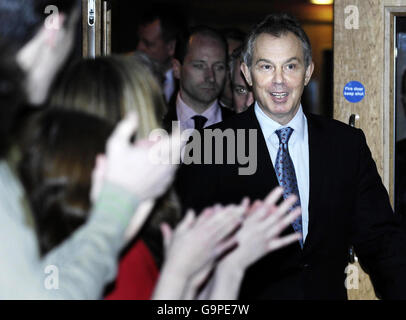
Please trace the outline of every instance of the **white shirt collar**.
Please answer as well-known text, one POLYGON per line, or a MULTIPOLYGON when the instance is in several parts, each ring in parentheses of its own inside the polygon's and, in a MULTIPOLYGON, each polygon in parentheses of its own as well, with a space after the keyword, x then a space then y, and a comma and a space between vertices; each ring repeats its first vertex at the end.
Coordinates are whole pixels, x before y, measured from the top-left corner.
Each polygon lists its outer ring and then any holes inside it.
POLYGON ((274 133, 274 135, 278 142, 277 134, 276 136, 275 131, 284 127, 290 127, 294 130, 290 139, 289 138, 289 143, 292 144, 299 140, 304 140, 305 134, 305 127, 306 118, 303 112, 302 105, 300 105, 298 110, 296 114, 292 120, 288 123, 286 125, 282 125, 277 122, 273 120, 267 115, 263 111, 259 106, 257 101, 254 108, 256 116, 258 120, 265 139, 270 139, 274 133))
POLYGON ((165 97, 167 102, 169 101, 175 89, 174 77, 172 68, 170 68, 165 74, 164 88, 163 89, 165 97))
POLYGON ((185 124, 185 128, 194 128, 194 120, 190 118, 196 115, 200 115, 205 117, 208 119, 204 127, 209 126, 222 120, 221 113, 221 109, 218 103, 218 100, 215 100, 209 108, 205 110, 202 114, 196 112, 185 103, 181 97, 180 91, 177 96, 176 107, 178 119, 182 123, 180 124, 185 124))

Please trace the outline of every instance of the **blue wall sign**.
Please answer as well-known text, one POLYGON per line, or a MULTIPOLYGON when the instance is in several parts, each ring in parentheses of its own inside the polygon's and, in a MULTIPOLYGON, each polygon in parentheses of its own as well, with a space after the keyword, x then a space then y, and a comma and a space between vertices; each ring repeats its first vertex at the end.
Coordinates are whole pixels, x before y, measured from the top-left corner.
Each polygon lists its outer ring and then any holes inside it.
POLYGON ((360 82, 356 81, 351 81, 345 85, 343 93, 345 98, 350 102, 352 103, 356 103, 361 101, 365 96, 365 87, 360 82))

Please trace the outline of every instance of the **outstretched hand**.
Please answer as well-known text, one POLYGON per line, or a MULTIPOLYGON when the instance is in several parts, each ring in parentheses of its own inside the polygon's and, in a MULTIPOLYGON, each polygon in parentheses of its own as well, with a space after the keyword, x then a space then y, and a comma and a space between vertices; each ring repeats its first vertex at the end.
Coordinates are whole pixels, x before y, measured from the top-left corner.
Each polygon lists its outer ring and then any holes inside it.
POLYGON ((281 232, 299 216, 301 211, 299 207, 294 209, 289 212, 293 204, 297 201, 297 197, 293 195, 289 197, 278 206, 276 203, 283 193, 282 187, 277 187, 271 192, 264 201, 255 201, 244 220, 241 227, 233 237, 228 240, 231 242, 237 242, 237 247, 218 262, 214 276, 211 280, 210 286, 210 290, 205 296, 211 299, 237 299, 239 288, 245 272, 248 267, 269 253, 297 241, 301 238, 301 234, 297 233, 293 233, 286 236, 280 236, 281 232))
POLYGON ((189 210, 185 217, 179 224, 174 231, 165 223, 161 225, 163 235, 167 261, 173 261, 178 265, 177 270, 189 276, 193 275, 208 264, 212 262, 224 252, 233 245, 233 243, 223 241, 241 222, 244 214, 248 208, 248 201, 244 201, 239 205, 231 205, 224 207, 217 205, 204 209, 197 219, 193 210, 189 210))
POLYGON ((301 239, 302 235, 299 233, 294 233, 280 237, 281 232, 295 220, 302 213, 299 206, 289 212, 290 208, 294 205, 297 200, 296 195, 291 195, 278 206, 276 204, 278 200, 283 194, 283 188, 277 187, 271 192, 264 201, 256 201, 252 206, 240 229, 235 236, 238 247, 228 255, 219 263, 230 263, 240 267, 244 270, 262 257, 269 253, 301 239))
POLYGON ((160 226, 164 238, 165 256, 165 263, 157 286, 154 293, 154 299, 181 299, 193 297, 200 282, 202 282, 213 266, 216 259, 226 251, 233 243, 224 242, 225 238, 240 225, 242 218, 248 208, 248 200, 244 200, 240 205, 230 205, 225 207, 218 205, 205 209, 197 218, 193 210, 189 210, 184 218, 173 231, 168 224, 164 223, 160 226))
POLYGON ((163 194, 173 180, 177 165, 180 161, 180 151, 182 146, 182 142, 179 129, 175 130, 171 137, 163 137, 157 142, 148 141, 147 139, 141 140, 133 144, 130 141, 138 126, 138 116, 134 113, 130 113, 126 118, 119 123, 107 142, 105 158, 99 157, 93 175, 93 179, 91 197, 94 200, 101 188, 102 181, 107 181, 123 188, 134 195, 141 202, 149 199, 153 199, 163 194), (159 154, 159 158, 155 157, 159 154))

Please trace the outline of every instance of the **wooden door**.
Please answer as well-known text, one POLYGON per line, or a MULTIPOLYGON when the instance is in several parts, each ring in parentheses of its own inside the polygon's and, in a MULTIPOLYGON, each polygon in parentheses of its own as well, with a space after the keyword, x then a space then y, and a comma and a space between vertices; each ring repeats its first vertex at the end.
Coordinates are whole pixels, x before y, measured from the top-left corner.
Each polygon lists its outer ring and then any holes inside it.
MULTIPOLYGON (((403 15, 406 10, 406 0, 335 0, 334 7, 334 118, 347 123, 352 115, 356 115, 357 119, 355 126, 361 128, 365 134, 374 159, 384 184, 388 191, 393 205, 394 201, 394 135, 396 88, 395 78, 396 72, 395 67, 396 51, 394 22, 397 16, 403 15), (359 96, 354 96, 357 91, 359 96)), ((351 268, 360 270, 358 288, 348 289, 349 299, 377 299, 368 276, 363 272, 358 263, 354 263, 351 268)))

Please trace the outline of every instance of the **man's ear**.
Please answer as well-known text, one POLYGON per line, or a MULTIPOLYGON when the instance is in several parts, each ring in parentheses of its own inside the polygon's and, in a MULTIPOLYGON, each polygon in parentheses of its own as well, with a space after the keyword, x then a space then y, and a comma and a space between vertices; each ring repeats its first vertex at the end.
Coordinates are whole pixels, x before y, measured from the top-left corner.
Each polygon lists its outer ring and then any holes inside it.
POLYGON ((168 54, 169 56, 173 57, 175 53, 176 44, 176 40, 172 40, 168 42, 166 46, 167 46, 168 54))
POLYGON ((173 58, 172 61, 173 72, 174 76, 176 79, 180 80, 181 74, 181 68, 182 68, 181 64, 178 59, 173 58))
POLYGON ((242 62, 240 68, 244 76, 246 81, 251 88, 252 86, 252 82, 251 73, 249 67, 244 63, 246 62, 242 62))
POLYGON ((307 68, 305 74, 305 87, 309 82, 310 80, 314 70, 314 65, 313 61, 312 61, 307 68))

